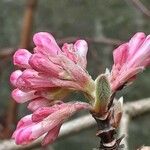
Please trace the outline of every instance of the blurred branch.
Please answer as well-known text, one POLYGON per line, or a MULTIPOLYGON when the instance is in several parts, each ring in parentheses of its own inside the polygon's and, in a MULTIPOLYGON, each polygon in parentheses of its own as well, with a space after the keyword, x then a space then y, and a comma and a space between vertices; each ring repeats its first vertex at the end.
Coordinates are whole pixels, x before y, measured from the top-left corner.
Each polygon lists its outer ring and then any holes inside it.
POLYGON ((77 37, 79 38, 75 37, 66 37, 68 38, 64 38, 60 40, 58 40, 58 44, 60 45, 64 45, 62 44, 66 42, 70 43, 74 42, 80 38, 81 40, 82 38, 85 39, 87 42, 92 43, 97 43, 100 44, 98 43, 102 44, 115 45, 120 45, 122 42, 123 44, 123 42, 117 39, 108 38, 106 37, 94 38, 86 37, 88 38, 84 37, 86 38, 82 37, 77 37))
MULTIPOLYGON (((23 18, 22 30, 21 34, 21 38, 20 45, 18 45, 22 48, 28 48, 30 44, 30 40, 32 28, 33 22, 33 15, 37 4, 37 0, 28 0, 27 3, 27 4, 24 17, 23 18)), ((6 123, 6 127, 5 125, 3 132, 3 137, 0 138, 7 138, 11 136, 11 134, 13 131, 17 121, 17 115, 15 114, 18 114, 18 105, 14 100, 10 100, 9 111, 7 111, 6 123)), ((10 49, 11 50, 6 50, 5 48, 5 51, 1 51, 2 57, 5 58, 4 56, 7 54, 7 55, 11 55, 14 51, 10 49)))
MULTIPOLYGON (((124 42, 117 39, 113 39, 104 37, 102 38, 82 38, 84 39, 89 43, 105 44, 112 45, 117 46, 115 45, 119 45, 124 42)), ((16 50, 16 48, 3 48, 5 49, 1 49, 0 52, 0 59, 1 59, 11 56, 16 50)), ((74 37, 66 37, 68 38, 64 38, 57 41, 58 45, 61 46, 65 43, 72 43, 79 39, 80 38, 74 37)), ((22 48, 28 47, 26 46, 22 46, 24 47, 19 46, 22 48)), ((25 39, 25 41, 24 44, 26 41, 25 39)), ((33 48, 28 48, 31 49, 33 48)))
POLYGON ((128 132, 129 126, 130 116, 125 112, 122 117, 120 124, 119 132, 120 138, 122 135, 126 135, 125 136, 122 141, 121 143, 124 144, 125 148, 124 146, 124 150, 128 150, 128 132))
POLYGON ((142 147, 137 150, 150 150, 150 146, 142 146, 142 147))
POLYGON ((139 0, 132 0, 132 1, 136 8, 137 7, 145 16, 150 17, 150 10, 139 0))
POLYGON ((37 0, 27 0, 27 4, 25 12, 23 21, 22 26, 23 24, 22 29, 21 36, 20 47, 23 48, 28 48, 30 44, 30 42, 31 38, 30 40, 32 33, 32 29, 34 17, 34 13, 37 5, 37 0))
POLYGON ((132 102, 130 102, 126 103, 124 107, 125 112, 131 117, 133 118, 134 117, 139 116, 146 112, 150 112, 150 98, 146 98, 138 101, 132 102))
MULTIPOLYGON (((133 118, 145 113, 150 112, 150 98, 146 98, 148 99, 143 99, 138 101, 126 103, 124 106, 124 113, 120 127, 121 134, 127 134, 128 132, 128 128, 129 120, 128 116, 132 117, 133 118)), ((73 120, 66 123, 62 126, 61 131, 59 137, 59 139, 76 134, 84 130, 86 130, 96 125, 96 123, 92 116, 90 115, 86 115, 79 118, 73 120)), ((1 141, 0 146, 0 150, 30 150, 37 147, 40 147, 40 145, 42 138, 39 138, 34 142, 28 145, 24 146, 20 146, 15 144, 13 140, 11 140, 1 141)), ((124 142, 126 142, 125 140, 124 142)))

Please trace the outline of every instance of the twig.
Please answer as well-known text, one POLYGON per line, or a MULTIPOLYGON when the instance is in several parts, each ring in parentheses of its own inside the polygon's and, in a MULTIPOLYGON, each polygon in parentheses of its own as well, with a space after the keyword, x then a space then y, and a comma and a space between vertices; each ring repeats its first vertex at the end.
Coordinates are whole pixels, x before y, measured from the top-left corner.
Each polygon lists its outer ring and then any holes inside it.
POLYGON ((137 7, 145 16, 150 17, 150 10, 147 8, 146 7, 140 0, 132 0, 132 1, 136 8, 137 7))
POLYGON ((148 146, 142 146, 142 147, 137 150, 150 150, 150 147, 148 146))
POLYGON ((74 42, 80 38, 81 39, 82 38, 86 40, 87 42, 92 43, 90 42, 95 43, 101 43, 111 45, 120 45, 120 44, 124 42, 122 41, 117 39, 107 38, 108 37, 95 38, 85 37, 87 38, 83 37, 69 37, 65 38, 58 40, 58 44, 61 45, 66 42, 70 43, 73 42, 74 42))
POLYGON ((126 103, 124 107, 126 113, 130 115, 131 118, 132 116, 132 118, 140 115, 146 112, 150 112, 150 98, 146 98, 138 101, 126 103))
POLYGON ((124 150, 128 150, 128 129, 130 117, 129 116, 127 113, 124 113, 121 120, 120 124, 119 133, 120 136, 125 135, 125 136, 121 142, 121 144, 125 145, 124 146, 124 150))
MULTIPOLYGON (((28 48, 30 44, 31 31, 33 22, 32 19, 33 21, 33 15, 35 8, 37 4, 37 0, 28 0, 27 3, 27 5, 23 21, 21 36, 20 47, 24 48, 28 48)), ((17 115, 18 106, 16 102, 12 100, 11 101, 11 102, 8 109, 9 109, 8 113, 7 114, 6 122, 6 126, 4 130, 6 134, 6 135, 5 139, 6 138, 10 136, 13 130, 13 128, 11 127, 15 126, 17 120, 17 116, 16 113, 17 115)), ((10 50, 10 54, 12 54, 12 52, 14 51, 10 50)), ((4 52, 2 56, 4 57, 4 52)), ((7 53, 8 55, 8 50, 7 53)))
MULTIPOLYGON (((62 126, 60 134, 59 139, 69 136, 73 135, 71 134, 76 134, 82 131, 90 128, 97 125, 95 121, 91 115, 87 115, 82 117, 81 117, 77 119, 70 121, 66 123, 62 126)), ((124 106, 124 113, 129 115, 131 118, 136 117, 147 112, 150 112, 150 98, 145 98, 147 99, 144 99, 133 102, 126 103, 124 106)), ((1 141, 0 146, 0 150, 30 150, 36 147, 40 147, 40 145, 42 138, 39 138, 34 142, 28 145, 24 146, 20 146, 15 144, 13 140, 9 140, 1 141)), ((127 127, 123 127, 125 126, 123 125, 128 126, 126 125, 130 122, 126 121, 127 124, 122 124, 121 124, 120 128, 122 128, 121 131, 127 127)), ((124 132, 127 133, 127 130, 124 132)))
POLYGON ((37 4, 37 0, 28 0, 27 3, 26 10, 25 12, 23 21, 22 26, 21 38, 20 45, 21 48, 29 48, 30 44, 31 37, 32 33, 33 20, 35 11, 37 4))

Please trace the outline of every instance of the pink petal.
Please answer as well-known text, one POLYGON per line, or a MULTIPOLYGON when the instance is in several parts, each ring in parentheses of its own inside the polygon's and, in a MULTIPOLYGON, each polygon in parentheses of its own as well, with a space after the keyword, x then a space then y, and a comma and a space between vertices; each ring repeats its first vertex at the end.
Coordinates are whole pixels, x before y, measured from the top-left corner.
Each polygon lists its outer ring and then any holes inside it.
POLYGON ((59 125, 55 127, 48 132, 44 138, 42 142, 43 147, 44 146, 50 144, 51 144, 57 139, 61 126, 62 125, 59 125))
POLYGON ((32 54, 27 50, 25 49, 20 49, 16 51, 13 57, 14 66, 15 65, 16 65, 22 68, 31 68, 28 62, 30 57, 31 57, 32 54))
POLYGON ((16 144, 23 145, 29 144, 30 142, 34 140, 31 136, 32 132, 32 130, 33 126, 32 125, 25 128, 21 128, 15 131, 13 136, 15 140, 16 144))
POLYGON ((38 109, 42 107, 45 107, 50 106, 50 101, 44 98, 37 98, 33 100, 28 104, 28 109, 32 111, 36 111, 38 109))
POLYGON ((132 59, 133 55, 138 51, 141 45, 144 41, 146 37, 144 33, 140 32, 137 33, 133 36, 129 42, 129 59, 132 59))
POLYGON ((47 55, 49 54, 54 56, 57 55, 58 51, 61 51, 54 38, 52 35, 46 32, 38 32, 40 33, 36 33, 33 38, 33 40, 35 44, 38 48, 37 47, 36 52, 39 52, 43 54, 47 55))
POLYGON ((86 58, 87 53, 88 49, 88 45, 86 41, 84 40, 79 40, 75 42, 74 46, 75 50, 79 55, 80 56, 86 58))
POLYGON ((76 112, 83 109, 90 109, 90 105, 86 103, 78 102, 74 102, 76 103, 71 103, 61 104, 62 106, 63 107, 59 106, 62 108, 60 108, 56 111, 51 114, 40 122, 35 125, 32 129, 32 133, 31 138, 35 139, 39 137, 43 134, 49 131, 55 127, 61 124, 67 119, 71 116, 76 112))
POLYGON ((18 79, 21 74, 22 76, 22 71, 21 70, 17 70, 13 72, 10 77, 10 81, 13 86, 16 86, 17 80, 18 79))
POLYGON ((48 76, 49 75, 44 75, 40 74, 36 71, 32 69, 26 69, 22 74, 17 81, 17 87, 22 90, 27 90, 42 89, 48 87, 52 87, 54 86, 53 81, 54 79, 53 78, 48 76))
POLYGON ((33 123, 32 118, 32 114, 28 115, 22 118, 21 119, 18 123, 17 125, 17 129, 27 126, 31 125, 33 123))
POLYGON ((56 109, 58 108, 50 107, 41 107, 35 111, 32 116, 32 118, 33 122, 37 122, 41 121, 48 116, 58 110, 56 109))
POLYGON ((116 49, 114 50, 113 55, 114 63, 117 64, 121 65, 126 62, 128 55, 128 44, 126 43, 121 45, 116 49))
POLYGON ((83 88, 86 84, 87 83, 91 80, 91 78, 85 71, 85 70, 78 65, 74 64, 75 63, 69 60, 69 59, 64 56, 61 56, 61 63, 62 67, 66 70, 68 70, 71 79, 75 81, 75 83, 78 83, 80 87, 80 89, 79 89, 76 87, 77 90, 83 90, 83 88))
POLYGON ((71 44, 65 43, 62 48, 62 50, 67 57, 74 62, 77 63, 77 56, 75 54, 75 50, 73 46, 73 44, 71 44))
MULTIPOLYGON (((22 90, 24 91, 35 90, 43 90, 45 88, 57 87, 74 88, 78 89, 82 88, 76 83, 68 80, 61 80, 57 78, 53 77, 50 76, 46 74, 38 73, 37 71, 30 69, 26 69, 18 79, 17 82, 17 87, 22 90)), ((76 73, 76 74, 80 75, 77 73, 76 73)))
POLYGON ((59 76, 59 74, 63 71, 61 67, 61 66, 58 65, 53 63, 49 58, 39 53, 35 53, 37 54, 33 54, 29 61, 29 62, 33 69, 37 70, 36 71, 48 73, 51 75, 49 76, 59 76))
POLYGON ((24 92, 18 89, 16 89, 12 91, 12 96, 15 101, 19 103, 23 103, 35 98, 39 97, 33 93, 35 93, 35 91, 25 92, 24 92))
POLYGON ((78 40, 74 45, 74 49, 76 50, 76 54, 78 54, 78 62, 77 62, 81 67, 85 69, 87 65, 87 61, 86 57, 88 49, 88 46, 86 41, 84 40, 78 40))
POLYGON ((148 36, 147 36, 145 40, 142 44, 137 52, 133 57, 129 63, 129 67, 134 67, 132 66, 137 67, 141 66, 146 63, 144 62, 147 61, 149 58, 150 60, 150 35, 148 36))

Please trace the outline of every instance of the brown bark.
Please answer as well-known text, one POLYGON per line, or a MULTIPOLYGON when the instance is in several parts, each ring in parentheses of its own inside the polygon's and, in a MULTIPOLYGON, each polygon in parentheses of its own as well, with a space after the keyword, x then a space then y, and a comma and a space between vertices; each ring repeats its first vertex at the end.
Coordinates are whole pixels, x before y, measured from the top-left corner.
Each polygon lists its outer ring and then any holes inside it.
MULTIPOLYGON (((30 39, 32 32, 33 21, 34 13, 35 9, 37 5, 37 0, 28 0, 27 3, 26 9, 25 12, 23 19, 22 30, 21 34, 21 38, 20 42, 19 47, 24 48, 28 48, 30 45, 30 39)), ((3 133, 1 138, 6 138, 10 137, 13 131, 15 126, 16 126, 18 110, 18 106, 16 102, 15 101, 11 99, 10 102, 10 103, 7 113, 6 122, 6 126, 4 128, 3 133)))

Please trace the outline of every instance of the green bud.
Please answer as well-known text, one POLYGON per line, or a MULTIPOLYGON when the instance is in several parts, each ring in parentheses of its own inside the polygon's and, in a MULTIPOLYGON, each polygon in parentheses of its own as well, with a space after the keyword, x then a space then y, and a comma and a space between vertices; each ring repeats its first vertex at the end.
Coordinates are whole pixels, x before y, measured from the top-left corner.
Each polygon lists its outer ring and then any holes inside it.
POLYGON ((105 115, 106 111, 107 113, 107 108, 109 103, 111 94, 111 90, 110 86, 107 76, 108 75, 102 74, 100 76, 99 75, 95 81, 95 98, 94 107, 94 111, 100 115, 101 116, 105 115))
POLYGON ((111 120, 110 118, 111 125, 115 128, 117 128, 119 126, 121 119, 123 111, 123 97, 121 97, 118 101, 114 101, 114 105, 111 110, 112 111, 111 120))

